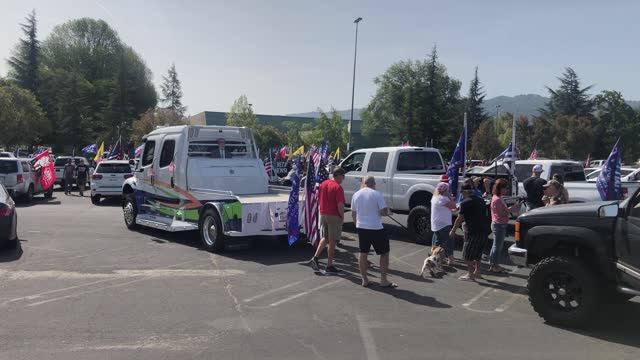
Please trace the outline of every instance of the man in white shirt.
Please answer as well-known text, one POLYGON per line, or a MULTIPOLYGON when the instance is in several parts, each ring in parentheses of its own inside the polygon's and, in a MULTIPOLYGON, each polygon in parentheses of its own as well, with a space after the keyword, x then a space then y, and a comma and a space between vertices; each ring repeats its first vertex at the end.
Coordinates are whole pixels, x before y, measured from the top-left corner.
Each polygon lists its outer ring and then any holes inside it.
POLYGON ((364 185, 359 191, 354 194, 351 204, 352 216, 354 222, 358 233, 360 253, 359 258, 359 268, 362 278, 362 286, 366 287, 370 284, 367 277, 368 261, 368 254, 372 245, 377 255, 380 255, 380 267, 381 271, 380 282, 381 287, 395 288, 397 285, 388 281, 387 274, 389 263, 389 254, 390 250, 389 239, 384 228, 381 220, 383 216, 387 216, 391 214, 390 210, 387 206, 381 193, 375 190, 376 183, 374 176, 366 176, 363 181, 364 185))

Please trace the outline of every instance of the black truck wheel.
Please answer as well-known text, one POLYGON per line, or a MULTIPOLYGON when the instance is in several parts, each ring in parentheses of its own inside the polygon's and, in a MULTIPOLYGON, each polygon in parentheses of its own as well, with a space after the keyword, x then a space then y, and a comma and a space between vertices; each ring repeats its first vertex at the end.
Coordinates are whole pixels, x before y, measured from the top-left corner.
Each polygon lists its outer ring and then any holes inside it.
POLYGON ((220 218, 216 210, 212 208, 208 208, 201 213, 199 224, 199 232, 202 245, 205 250, 215 253, 221 253, 225 248, 225 237, 222 231, 222 226, 220 218))
POLYGON ((570 327, 579 327, 588 323, 593 317, 601 301, 599 276, 591 270, 579 259, 570 257, 551 257, 541 260, 531 271, 528 282, 529 301, 535 310, 547 323, 570 327))
POLYGON ((123 212, 124 220, 126 225, 129 230, 135 230, 138 226, 136 222, 137 215, 137 211, 138 211, 134 194, 127 194, 124 199, 123 208, 123 212))
POLYGON ((414 238, 417 243, 424 244, 430 244, 432 236, 430 214, 430 209, 425 206, 415 206, 410 212, 408 216, 407 223, 407 227, 409 231, 414 238))

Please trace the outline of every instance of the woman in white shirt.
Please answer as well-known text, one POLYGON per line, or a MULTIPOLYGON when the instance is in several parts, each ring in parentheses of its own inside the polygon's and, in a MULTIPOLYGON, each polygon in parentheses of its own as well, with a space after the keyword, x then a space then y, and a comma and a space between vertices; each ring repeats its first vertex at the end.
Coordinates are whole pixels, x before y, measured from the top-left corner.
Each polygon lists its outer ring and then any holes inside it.
POLYGON ((447 265, 451 265, 454 260, 453 254, 454 252, 454 240, 449 238, 449 234, 452 224, 452 213, 456 208, 455 200, 451 197, 449 189, 449 184, 441 181, 437 186, 431 201, 431 229, 433 232, 432 243, 432 247, 439 246, 443 247, 447 261, 447 265))

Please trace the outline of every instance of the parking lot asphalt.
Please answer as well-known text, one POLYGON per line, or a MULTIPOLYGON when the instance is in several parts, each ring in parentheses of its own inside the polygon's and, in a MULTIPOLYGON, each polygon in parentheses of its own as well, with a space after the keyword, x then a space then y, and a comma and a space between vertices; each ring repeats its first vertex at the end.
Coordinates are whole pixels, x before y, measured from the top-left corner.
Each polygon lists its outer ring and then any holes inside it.
MULTIPOLYGON (((154 230, 129 231, 124 225, 118 201, 105 201, 99 206, 91 205, 90 200, 56 191, 53 200, 38 198, 30 205, 22 204, 18 207, 20 248, 0 251, 0 359, 419 359, 638 359, 640 352, 640 304, 637 300, 620 305, 602 307, 602 317, 588 330, 563 329, 546 325, 532 310, 526 298, 525 286, 528 270, 513 268, 508 276, 485 275, 485 280, 474 284, 457 280, 463 268, 450 268, 442 278, 419 278, 418 273, 429 248, 411 240, 404 231, 388 220, 391 232, 391 279, 400 286, 396 289, 380 289, 377 265, 371 271, 372 287, 362 288, 357 273, 355 230, 347 222, 336 260, 341 276, 317 276, 305 263, 313 253, 311 247, 302 243, 289 247, 278 240, 265 238, 255 239, 253 248, 231 250, 219 255, 200 250, 197 233, 166 233, 154 230)), ((376 265, 379 257, 370 256, 376 265)))

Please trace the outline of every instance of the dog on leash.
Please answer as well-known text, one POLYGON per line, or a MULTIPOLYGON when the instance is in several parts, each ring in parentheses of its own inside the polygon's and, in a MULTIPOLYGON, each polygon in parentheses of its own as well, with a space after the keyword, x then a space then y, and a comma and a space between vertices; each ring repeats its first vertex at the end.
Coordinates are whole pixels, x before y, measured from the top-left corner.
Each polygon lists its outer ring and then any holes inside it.
POLYGON ((443 271, 442 266, 442 262, 444 258, 444 248, 436 245, 432 247, 431 251, 431 255, 425 259, 421 271, 420 276, 424 276, 425 271, 428 270, 432 277, 436 277, 436 272, 440 272, 443 271))

